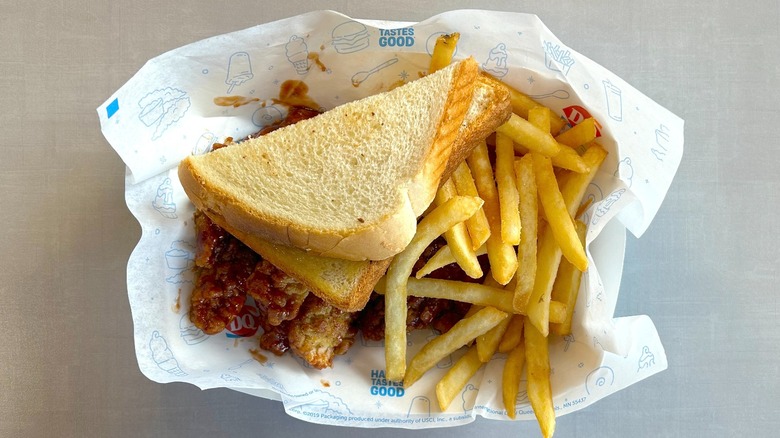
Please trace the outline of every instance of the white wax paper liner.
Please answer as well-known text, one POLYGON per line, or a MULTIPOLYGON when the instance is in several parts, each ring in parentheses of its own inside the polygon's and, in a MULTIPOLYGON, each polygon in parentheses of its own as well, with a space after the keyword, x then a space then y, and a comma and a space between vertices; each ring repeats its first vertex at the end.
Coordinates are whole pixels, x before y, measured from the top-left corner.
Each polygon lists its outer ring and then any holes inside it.
MULTIPOLYGON (((664 350, 654 326, 646 315, 613 319, 622 270, 626 228, 641 236, 660 206, 682 157, 683 121, 611 73, 563 44, 533 15, 473 10, 448 12, 416 24, 355 20, 331 11, 314 12, 193 43, 154 58, 97 110, 105 136, 127 165, 126 202, 142 226, 142 237, 128 261, 128 293, 133 314, 137 357, 141 372, 156 382, 186 381, 202 388, 226 387, 281 400, 290 416, 319 423, 366 427, 440 427, 468 423, 478 416, 507 420, 500 394, 501 369, 506 357, 499 354, 478 373, 446 412, 440 412, 433 390, 435 383, 463 352, 453 353, 412 387, 403 389, 383 379, 383 344, 358 338, 353 349, 336 359, 332 369, 315 370, 291 355, 254 357, 248 352, 257 346, 254 337, 207 336, 191 324, 187 315, 195 247, 191 206, 178 181, 174 167, 186 154, 207 152, 213 143, 228 135, 239 138, 281 118, 285 109, 272 103, 283 80, 302 79, 310 88, 310 96, 325 109, 414 79, 427 69, 433 42, 439 33, 461 32, 456 57, 474 56, 483 69, 541 101, 573 124, 589 113, 601 123, 601 142, 611 153, 586 194, 592 203, 584 216, 589 226, 587 239, 590 267, 583 279, 572 335, 551 340, 552 381, 557 415, 573 412, 667 367, 664 350), (216 107, 213 98, 229 94, 258 98, 261 102, 236 108, 216 107)), ((257 325, 251 304, 232 328, 244 336, 256 331, 257 325)), ((519 419, 534 419, 523 386, 516 409, 519 419)), ((417 351, 434 333, 422 330, 410 338, 409 355, 417 351)))

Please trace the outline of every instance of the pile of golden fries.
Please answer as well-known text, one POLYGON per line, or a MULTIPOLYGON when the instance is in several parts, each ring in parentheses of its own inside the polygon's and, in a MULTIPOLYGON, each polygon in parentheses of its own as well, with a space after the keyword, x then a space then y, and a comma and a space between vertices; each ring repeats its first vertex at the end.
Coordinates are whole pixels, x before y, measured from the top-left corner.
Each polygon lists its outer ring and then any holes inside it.
MULTIPOLYGON (((445 410, 479 368, 497 353, 507 354, 501 384, 507 416, 514 419, 521 375, 525 368, 528 396, 544 437, 552 437, 555 427, 547 338, 550 332, 563 336, 569 334, 582 273, 588 266, 584 245, 586 226, 576 218, 585 191, 608 153, 596 142, 597 122, 590 118, 561 133, 566 123, 551 111, 517 90, 510 89, 513 116, 493 134, 479 143, 472 153, 442 185, 434 201, 434 206, 419 223, 416 235, 409 246, 393 260, 384 279, 377 286, 377 291, 385 294, 386 337, 385 342, 387 379, 401 381, 408 388, 440 360, 464 346, 471 346, 435 386, 440 409, 445 410), (468 314, 449 331, 431 340, 407 364, 406 316, 408 295, 441 298, 471 303, 472 307, 468 314), (447 264, 456 263, 472 278, 484 277, 477 256, 487 253, 490 269, 481 284, 424 278, 427 274, 447 264), (427 246, 442 234, 447 243, 419 272, 412 273, 413 266, 427 246), (490 148, 494 149, 495 163, 490 160, 490 148)), ((440 36, 433 53, 430 72, 450 64, 458 34, 440 36)))

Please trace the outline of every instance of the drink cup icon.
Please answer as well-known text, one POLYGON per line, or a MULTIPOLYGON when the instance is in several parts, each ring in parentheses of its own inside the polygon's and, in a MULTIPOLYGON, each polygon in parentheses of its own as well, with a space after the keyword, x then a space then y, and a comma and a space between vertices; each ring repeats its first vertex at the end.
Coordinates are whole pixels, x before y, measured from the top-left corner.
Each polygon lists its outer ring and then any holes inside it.
POLYGON ((201 155, 206 153, 211 150, 213 145, 218 139, 216 135, 210 132, 206 132, 199 137, 192 151, 192 155, 201 155))
POLYGON ((605 89, 609 117, 617 121, 622 121, 622 99, 621 90, 608 80, 604 80, 603 82, 605 89))

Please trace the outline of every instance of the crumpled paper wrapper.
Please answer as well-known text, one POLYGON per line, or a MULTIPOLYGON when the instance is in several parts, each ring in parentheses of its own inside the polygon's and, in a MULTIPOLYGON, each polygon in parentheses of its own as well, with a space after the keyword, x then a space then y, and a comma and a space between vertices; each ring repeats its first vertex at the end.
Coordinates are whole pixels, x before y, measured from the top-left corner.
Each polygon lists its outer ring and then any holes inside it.
MULTIPOLYGON (((583 278, 571 336, 551 338, 552 385, 557 416, 572 412, 667 368, 665 353, 652 321, 646 316, 613 318, 622 271, 626 228, 638 237, 648 227, 666 193, 682 157, 683 121, 616 76, 558 40, 535 15, 473 10, 447 12, 417 24, 358 20, 330 11, 314 12, 193 43, 152 59, 126 84, 97 109, 104 135, 127 165, 126 202, 142 226, 142 237, 128 261, 127 276, 139 369, 156 382, 188 382, 202 388, 226 387, 283 402, 287 414, 310 422, 362 427, 445 427, 472 422, 476 416, 507 420, 499 389, 505 356, 499 354, 474 376, 445 413, 439 410, 433 386, 464 351, 453 353, 410 388, 402 388, 384 379, 383 344, 358 338, 350 352, 336 359, 331 370, 315 370, 290 354, 278 357, 266 352, 250 353, 256 348, 257 312, 250 304, 225 334, 208 336, 191 324, 187 315, 196 243, 192 224, 193 208, 176 177, 176 164, 188 154, 206 153, 214 142, 229 136, 240 138, 283 118, 286 108, 273 102, 283 82, 292 78, 306 82, 311 98, 325 109, 416 79, 426 71, 436 37, 441 33, 461 32, 455 58, 473 56, 484 70, 537 99, 573 124, 591 114, 601 124, 601 143, 611 152, 586 196, 593 203, 583 216, 588 225, 587 246, 591 266, 583 278), (259 99, 236 108, 216 106, 213 98, 230 95, 259 99)), ((517 401, 518 419, 534 419, 523 382, 517 401)), ((435 332, 419 331, 410 337, 410 358, 435 332)))

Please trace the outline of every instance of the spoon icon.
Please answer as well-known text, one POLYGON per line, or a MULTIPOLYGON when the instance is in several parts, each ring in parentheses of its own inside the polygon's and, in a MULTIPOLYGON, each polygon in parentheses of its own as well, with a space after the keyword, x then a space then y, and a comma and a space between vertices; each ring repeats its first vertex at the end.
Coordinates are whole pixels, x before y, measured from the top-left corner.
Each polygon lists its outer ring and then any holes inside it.
POLYGON ((571 96, 567 90, 559 89, 552 92, 543 94, 535 95, 529 95, 533 99, 542 99, 550 97, 561 99, 567 99, 571 96))
POLYGON ((358 87, 361 83, 368 79, 368 77, 377 72, 394 64, 398 62, 398 58, 393 58, 380 64, 370 70, 366 71, 360 71, 354 74, 351 79, 353 87, 358 87))

